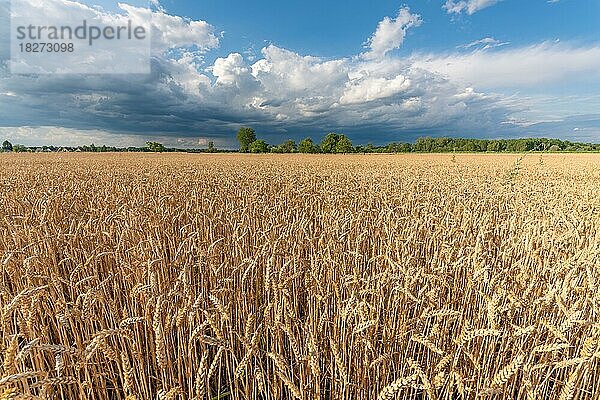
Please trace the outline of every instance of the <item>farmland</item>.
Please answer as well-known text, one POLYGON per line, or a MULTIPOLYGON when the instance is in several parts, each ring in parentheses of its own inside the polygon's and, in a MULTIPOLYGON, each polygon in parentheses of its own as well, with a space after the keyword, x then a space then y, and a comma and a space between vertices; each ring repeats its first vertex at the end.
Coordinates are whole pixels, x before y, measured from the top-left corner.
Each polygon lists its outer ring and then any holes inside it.
POLYGON ((38 154, 0 154, 0 351, 1 357, 0 398, 43 399, 430 399, 596 399, 600 397, 600 155, 588 154, 469 155, 465 154, 348 155, 38 154))

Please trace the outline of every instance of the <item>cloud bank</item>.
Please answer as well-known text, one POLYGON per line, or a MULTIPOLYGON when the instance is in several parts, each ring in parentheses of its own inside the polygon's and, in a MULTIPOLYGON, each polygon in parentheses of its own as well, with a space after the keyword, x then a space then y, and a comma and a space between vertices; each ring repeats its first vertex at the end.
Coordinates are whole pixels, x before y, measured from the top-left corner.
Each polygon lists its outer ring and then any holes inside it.
MULTIPOLYGON (((152 21, 154 38, 152 72, 149 76, 59 76, 9 75, 5 67, 0 70, 0 120, 3 127, 23 127, 13 135, 26 144, 52 144, 66 144, 81 139, 82 131, 101 140, 114 136, 114 143, 139 144, 152 137, 172 145, 195 146, 210 139, 220 146, 234 146, 234 132, 242 125, 251 125, 272 142, 319 135, 335 129, 346 133, 359 142, 382 142, 408 140, 427 134, 438 135, 516 136, 535 133, 534 124, 548 120, 541 114, 527 117, 538 99, 502 95, 500 89, 563 82, 578 76, 599 79, 600 46, 578 47, 554 43, 546 43, 520 48, 498 47, 499 41, 488 38, 447 54, 413 54, 408 57, 393 56, 391 52, 401 46, 409 29, 418 27, 422 22, 420 17, 404 7, 395 18, 384 18, 367 41, 368 51, 344 58, 328 59, 301 54, 275 45, 265 46, 256 60, 250 61, 239 53, 232 53, 206 66, 204 59, 206 53, 219 46, 219 38, 214 27, 204 21, 187 20, 159 9, 152 11, 121 4, 121 10, 128 15, 152 21), (30 133, 29 143, 24 138, 30 133)), ((571 124, 564 115, 553 117, 562 132, 574 132, 571 124)), ((81 11, 79 3, 55 0, 75 14, 81 11)), ((11 137, 9 128, 2 132, 11 137)))

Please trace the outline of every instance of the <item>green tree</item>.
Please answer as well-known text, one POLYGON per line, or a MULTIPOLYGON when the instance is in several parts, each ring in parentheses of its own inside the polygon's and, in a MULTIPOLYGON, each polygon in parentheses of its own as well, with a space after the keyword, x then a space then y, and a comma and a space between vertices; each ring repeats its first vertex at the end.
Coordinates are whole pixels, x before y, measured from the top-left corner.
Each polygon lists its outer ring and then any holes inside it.
POLYGON ((263 140, 255 140, 250 144, 249 149, 251 153, 265 153, 269 152, 269 145, 263 140))
POLYGON ((298 147, 298 152, 301 153, 316 153, 318 152, 318 148, 313 142, 311 138, 306 138, 299 142, 298 147))
POLYGON ((342 135, 341 135, 340 139, 337 142, 335 148, 335 152, 338 153, 349 153, 353 152, 353 145, 351 141, 346 136, 342 135))
POLYGON ((6 152, 14 151, 13 150, 13 145, 7 140, 2 143, 2 150, 6 152))
POLYGON ((433 149, 433 139, 429 137, 424 137, 422 138, 418 138, 415 142, 414 146, 413 147, 414 151, 419 152, 431 152, 433 149))
POLYGON ((256 134, 253 128, 245 127, 241 127, 237 133, 237 139, 240 144, 240 152, 247 153, 250 149, 251 144, 256 141, 256 134))
POLYGON ((499 152, 503 150, 503 145, 502 141, 496 140, 492 140, 488 142, 487 147, 487 151, 492 152, 499 152))
POLYGON ((209 141, 208 144, 207 152, 212 153, 216 152, 217 150, 215 146, 213 141, 209 141))
POLYGON ((18 144, 15 144, 13 147, 13 151, 18 153, 23 152, 27 152, 30 150, 26 146, 18 144))
POLYGON ((330 133, 326 135, 326 136, 322 141, 320 145, 321 152, 326 153, 334 153, 336 149, 337 142, 340 140, 341 137, 342 136, 336 133, 330 133))
POLYGON ((448 151, 450 146, 451 146, 451 139, 449 138, 441 137, 443 138, 438 138, 434 139, 432 146, 432 150, 436 152, 441 152, 448 151))
POLYGON ((407 143, 390 143, 384 148, 386 152, 393 153, 406 153, 411 152, 411 144, 407 143))
POLYGON ((352 143, 345 135, 341 134, 333 133, 329 133, 323 140, 320 145, 321 152, 326 153, 344 153, 353 152, 353 147, 352 143))
POLYGON ((296 144, 293 140, 289 139, 282 144, 278 146, 277 146, 280 153, 292 153, 296 152, 297 148, 296 144))
POLYGON ((461 150, 464 151, 469 152, 473 152, 477 150, 477 148, 474 142, 469 140, 470 141, 467 141, 461 150))
POLYGON ((149 151, 154 152, 164 152, 166 149, 164 145, 160 143, 156 142, 146 142, 146 146, 149 151))

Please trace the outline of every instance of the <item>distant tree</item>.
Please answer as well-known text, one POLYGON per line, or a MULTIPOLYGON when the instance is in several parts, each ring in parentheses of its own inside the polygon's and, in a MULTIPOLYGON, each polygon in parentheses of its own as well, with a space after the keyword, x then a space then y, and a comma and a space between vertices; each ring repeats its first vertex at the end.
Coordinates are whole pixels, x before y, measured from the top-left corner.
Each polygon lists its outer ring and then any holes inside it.
POLYGON ((2 150, 6 152, 8 152, 13 151, 13 145, 7 140, 5 140, 2 144, 2 150))
POLYGON ((443 138, 438 138, 434 139, 432 145, 431 150, 437 152, 442 152, 447 151, 449 146, 452 141, 450 138, 442 137, 443 138))
POLYGON ((250 149, 251 144, 256 141, 256 134, 253 128, 245 127, 241 127, 237 133, 237 139, 240 144, 240 152, 247 153, 250 149))
POLYGON ((250 144, 249 149, 251 153, 265 153, 269 152, 269 145, 263 140, 255 140, 250 144))
POLYGON ((530 150, 528 143, 521 139, 516 139, 514 140, 509 140, 508 143, 508 150, 514 152, 526 152, 530 150))
POLYGON ((411 144, 407 143, 390 143, 384 148, 385 152, 394 153, 406 153, 411 152, 412 147, 411 144))
POLYGON ((502 141, 496 140, 492 140, 487 143, 487 148, 486 150, 490 152, 499 152, 503 150, 503 145, 502 141))
POLYGON ((217 151, 216 147, 215 146, 213 141, 209 141, 207 150, 209 153, 213 153, 217 151))
POLYGON ((283 153, 293 153, 297 151, 297 146, 294 140, 289 139, 279 146, 281 149, 283 153))
POLYGON ((340 139, 341 137, 342 136, 336 133, 330 133, 326 135, 326 136, 322 141, 320 145, 321 152, 326 153, 334 153, 336 148, 337 143, 340 139))
POLYGON ((25 152, 29 152, 30 150, 30 149, 23 145, 17 144, 16 143, 13 147, 13 152, 18 152, 16 153, 25 152))
POLYGON ((298 152, 303 153, 317 153, 319 149, 318 148, 313 142, 311 138, 306 138, 299 142, 298 147, 298 152))
POLYGON ((350 153, 354 150, 352 142, 346 136, 342 135, 341 136, 337 143, 336 142, 335 151, 337 153, 350 153))
POLYGON ((352 143, 345 135, 341 134, 333 133, 329 133, 323 140, 320 145, 321 152, 326 153, 343 153, 352 152, 353 148, 352 143))
POLYGON ((418 138, 415 142, 413 148, 415 152, 431 152, 433 149, 433 139, 429 137, 425 137, 423 138, 418 138))
MULTIPOLYGON (((467 141, 464 145, 462 149, 463 151, 472 152, 476 151, 477 149, 477 148, 476 144, 472 141, 467 141)), ((435 147, 434 150, 435 152, 435 147)))
POLYGON ((561 149, 558 145, 554 144, 555 145, 552 145, 547 149, 551 152, 557 152, 561 150, 561 149))
MULTIPOLYGON (((557 139, 548 139, 548 150, 554 146, 558 147, 559 150, 563 150, 562 149, 564 145, 562 141, 557 139)), ((598 148, 594 149, 597 150, 597 149, 598 148)), ((597 144, 596 146, 598 146, 597 144)))
POLYGON ((399 145, 399 152, 410 152, 412 151, 412 147, 410 143, 402 143, 400 144, 399 145))
POLYGON ((341 134, 333 133, 328 133, 319 146, 322 153, 346 153, 353 152, 354 149, 352 143, 345 135, 341 134))
POLYGON ((146 142, 146 146, 149 151, 154 152, 164 152, 166 149, 164 145, 160 143, 156 142, 146 142))
POLYGON ((272 148, 271 151, 275 153, 293 153, 297 151, 297 147, 295 142, 294 141, 290 139, 279 145, 272 148))

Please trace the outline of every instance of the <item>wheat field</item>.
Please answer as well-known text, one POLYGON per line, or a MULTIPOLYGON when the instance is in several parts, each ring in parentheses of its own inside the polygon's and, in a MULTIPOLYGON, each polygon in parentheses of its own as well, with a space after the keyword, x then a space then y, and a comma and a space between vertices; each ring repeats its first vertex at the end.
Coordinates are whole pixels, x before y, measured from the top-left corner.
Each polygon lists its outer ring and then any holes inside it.
POLYGON ((1 399, 561 399, 600 399, 600 155, 422 155, 274 156, 160 154, 37 154, 0 156, 0 221, 1 399))

